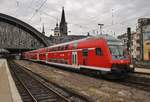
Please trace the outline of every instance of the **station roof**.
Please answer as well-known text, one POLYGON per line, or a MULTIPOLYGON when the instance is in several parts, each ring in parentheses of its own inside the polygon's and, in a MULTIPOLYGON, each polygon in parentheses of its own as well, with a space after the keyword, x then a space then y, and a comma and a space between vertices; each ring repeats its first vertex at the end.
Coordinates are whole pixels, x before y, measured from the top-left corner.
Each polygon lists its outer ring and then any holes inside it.
POLYGON ((0 49, 0 53, 9 53, 9 51, 5 49, 0 49))

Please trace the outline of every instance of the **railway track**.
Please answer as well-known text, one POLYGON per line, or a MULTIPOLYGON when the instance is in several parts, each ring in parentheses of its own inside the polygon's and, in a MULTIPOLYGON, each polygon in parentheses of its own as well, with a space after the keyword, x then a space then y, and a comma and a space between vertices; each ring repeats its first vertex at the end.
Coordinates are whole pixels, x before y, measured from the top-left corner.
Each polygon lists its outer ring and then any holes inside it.
POLYGON ((149 75, 150 77, 150 73, 142 72, 134 72, 134 74, 145 75, 149 75))
POLYGON ((149 92, 150 90, 150 74, 148 73, 135 72, 130 74, 129 75, 127 78, 123 79, 121 77, 121 80, 117 79, 119 80, 115 79, 117 80, 109 79, 107 79, 101 76, 100 78, 99 75, 96 75, 92 73, 83 73, 73 70, 63 68, 65 69, 57 67, 56 67, 55 68, 62 70, 68 71, 70 72, 74 72, 78 74, 84 75, 90 77, 92 77, 98 79, 105 80, 113 82, 117 82, 117 83, 131 87, 142 90, 147 91, 149 92))
MULTIPOLYGON (((114 79, 108 79, 101 76, 100 78, 99 75, 96 75, 92 73, 90 74, 84 73, 84 74, 77 71, 68 70, 66 71, 74 72, 78 74, 84 75, 90 77, 96 78, 97 79, 104 80, 117 83, 127 86, 138 89, 143 90, 149 92, 150 92, 150 74, 148 73, 143 73, 137 72, 129 74, 129 76, 124 79, 120 78, 122 79, 118 79, 112 80, 114 79)), ((61 68, 56 68, 59 69, 61 68)))
POLYGON ((138 89, 143 90, 149 92, 150 92, 150 76, 146 74, 141 73, 143 74, 139 73, 131 73, 133 74, 129 74, 128 78, 124 79, 123 81, 119 81, 118 83, 128 86, 138 89))
MULTIPOLYGON (((129 74, 129 75, 126 79, 122 80, 109 80, 101 78, 98 77, 100 76, 95 75, 91 74, 93 75, 85 74, 84 73, 85 76, 92 77, 98 79, 105 80, 115 83, 124 85, 135 89, 142 90, 148 92, 150 92, 150 75, 149 74, 141 73, 133 73, 129 74)), ((77 74, 82 74, 83 76, 83 73, 76 72, 77 71, 68 70, 66 71, 74 72, 79 73, 77 74)), ((59 69, 63 70, 60 68, 55 67, 55 68, 59 69)))
POLYGON ((48 82, 45 78, 44 80, 43 78, 19 65, 12 61, 9 61, 9 66, 13 77, 19 92, 23 101, 26 102, 91 102, 91 100, 84 97, 75 93, 66 90, 66 89, 58 87, 58 86, 48 82))

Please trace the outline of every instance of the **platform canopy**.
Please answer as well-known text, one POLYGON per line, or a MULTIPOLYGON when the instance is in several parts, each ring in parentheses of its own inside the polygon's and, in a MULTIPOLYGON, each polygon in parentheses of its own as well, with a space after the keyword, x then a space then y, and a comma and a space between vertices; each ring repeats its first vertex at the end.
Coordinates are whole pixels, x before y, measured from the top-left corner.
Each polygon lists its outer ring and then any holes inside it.
POLYGON ((5 49, 0 49, 0 53, 9 53, 9 51, 5 49))
POLYGON ((8 15, 0 13, 0 48, 2 49, 6 49, 10 51, 12 50, 19 51, 29 50, 36 49, 49 46, 51 43, 51 41, 43 34, 30 25, 18 19, 8 15))

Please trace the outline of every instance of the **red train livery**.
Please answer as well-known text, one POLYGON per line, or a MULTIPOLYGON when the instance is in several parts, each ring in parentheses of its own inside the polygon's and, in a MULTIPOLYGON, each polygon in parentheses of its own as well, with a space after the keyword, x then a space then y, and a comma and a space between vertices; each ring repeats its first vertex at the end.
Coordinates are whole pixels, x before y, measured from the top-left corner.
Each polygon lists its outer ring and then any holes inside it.
POLYGON ((96 71, 101 73, 120 72, 127 72, 132 69, 132 66, 130 64, 130 60, 129 56, 122 43, 122 42, 110 36, 107 35, 103 36, 105 35, 98 37, 90 37, 79 40, 69 42, 56 45, 45 48, 43 48, 36 50, 25 52, 24 51, 23 56, 26 60, 27 59, 35 61, 41 61, 46 63, 49 64, 60 66, 77 69, 87 69, 92 71, 96 71))

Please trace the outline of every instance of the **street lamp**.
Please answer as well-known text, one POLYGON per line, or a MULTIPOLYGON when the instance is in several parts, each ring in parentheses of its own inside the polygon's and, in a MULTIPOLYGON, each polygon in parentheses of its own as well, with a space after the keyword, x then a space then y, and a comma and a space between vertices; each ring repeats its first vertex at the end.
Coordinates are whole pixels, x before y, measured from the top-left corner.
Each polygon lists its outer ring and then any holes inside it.
POLYGON ((102 34, 102 26, 104 26, 104 24, 98 24, 100 32, 101 36, 102 34))

